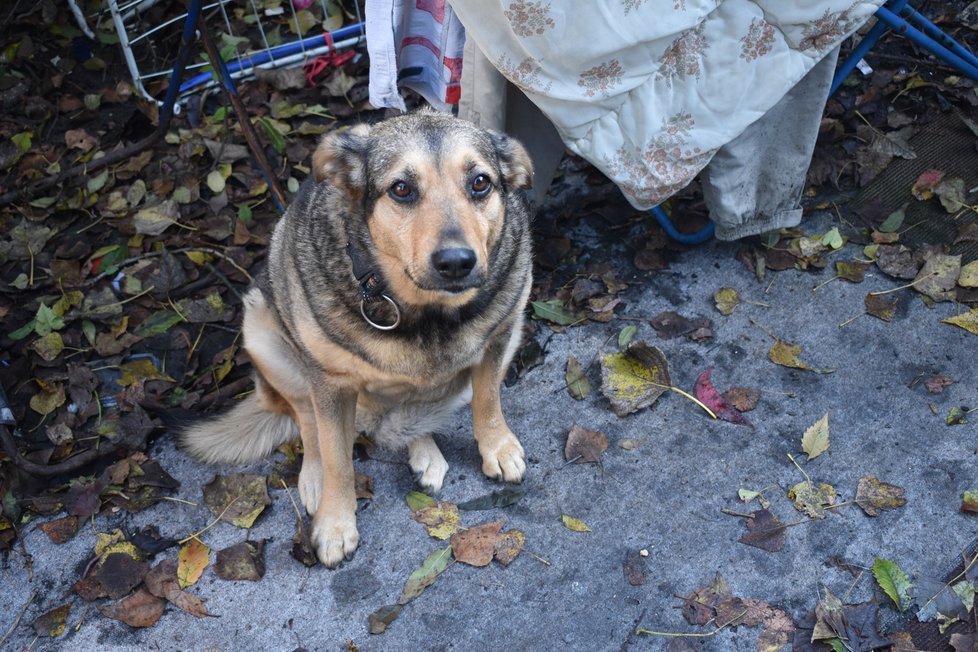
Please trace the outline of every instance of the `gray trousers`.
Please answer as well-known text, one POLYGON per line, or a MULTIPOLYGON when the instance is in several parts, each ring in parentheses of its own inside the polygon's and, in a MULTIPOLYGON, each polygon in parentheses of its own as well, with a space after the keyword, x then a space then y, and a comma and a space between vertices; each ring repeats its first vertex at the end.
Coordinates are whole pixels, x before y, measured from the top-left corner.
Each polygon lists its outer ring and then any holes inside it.
MULTIPOLYGON (((722 147, 700 175, 704 199, 716 228, 716 238, 723 240, 733 240, 775 229, 799 225, 802 215, 800 201, 839 52, 836 48, 828 54, 771 109, 736 138, 722 147)), ((497 71, 470 38, 464 50, 459 116, 483 127, 507 132, 521 140, 532 158, 535 172, 533 198, 537 206, 543 202, 565 148, 554 126, 532 102, 497 71)))

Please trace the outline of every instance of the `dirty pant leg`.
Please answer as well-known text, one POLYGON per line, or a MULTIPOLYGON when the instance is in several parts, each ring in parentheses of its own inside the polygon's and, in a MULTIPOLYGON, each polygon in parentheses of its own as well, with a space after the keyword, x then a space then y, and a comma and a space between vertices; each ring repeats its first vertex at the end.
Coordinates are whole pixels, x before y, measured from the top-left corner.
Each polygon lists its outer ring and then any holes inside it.
POLYGON ((554 125, 520 90, 506 80, 490 62, 472 39, 467 39, 464 48, 460 99, 458 107, 458 117, 472 122, 480 127, 504 132, 518 139, 526 148, 532 160, 534 169, 533 188, 529 195, 535 209, 543 203, 565 149, 564 145, 554 125))
POLYGON ((839 52, 838 46, 828 54, 771 109, 736 138, 722 147, 700 175, 705 202, 716 228, 716 237, 721 240, 734 240, 773 229, 796 226, 800 223, 802 215, 800 201, 839 52))

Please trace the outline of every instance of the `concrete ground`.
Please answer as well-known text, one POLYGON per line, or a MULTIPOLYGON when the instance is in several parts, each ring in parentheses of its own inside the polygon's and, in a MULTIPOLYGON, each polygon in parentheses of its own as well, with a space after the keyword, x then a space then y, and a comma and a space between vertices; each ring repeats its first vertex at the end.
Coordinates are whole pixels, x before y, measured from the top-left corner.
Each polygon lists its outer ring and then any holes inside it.
MULTIPOLYGON (((976 417, 959 426, 944 424, 950 407, 978 405, 978 337, 939 321, 960 311, 952 302, 927 306, 912 289, 897 291, 898 309, 892 323, 860 315, 866 293, 897 286, 873 267, 860 285, 835 280, 813 291, 833 272, 771 272, 762 283, 734 257, 740 244, 712 242, 679 254, 666 271, 623 273, 626 320, 587 324, 556 333, 541 323, 537 339, 545 349, 544 361, 503 392, 504 412, 527 451, 526 496, 510 508, 461 513, 465 527, 498 520, 525 533, 525 549, 508 567, 452 565, 381 634, 368 634, 368 615, 397 600, 408 577, 432 551, 444 546, 412 519, 403 497, 415 487, 404 457, 390 454, 357 462, 357 470, 374 478, 374 499, 360 502, 360 551, 337 570, 304 566, 290 556, 296 514, 285 490, 271 490, 273 501, 249 533, 222 521, 200 536, 214 551, 249 538, 265 540, 266 575, 258 582, 221 580, 208 568, 190 592, 204 599, 212 618, 197 618, 171 607, 153 627, 137 630, 105 617, 67 592, 92 554, 98 532, 155 525, 167 537, 182 538, 207 526, 214 517, 202 504, 201 487, 216 474, 271 471, 272 461, 245 467, 206 467, 187 458, 165 434, 148 451, 182 484, 173 496, 187 502, 165 501, 141 513, 98 516, 68 543, 54 546, 37 527, 25 528, 22 554, 11 554, 0 568, 0 633, 8 650, 463 650, 660 650, 684 644, 698 650, 756 650, 761 627, 727 627, 711 636, 684 639, 635 633, 637 629, 701 635, 714 629, 687 624, 680 599, 722 574, 735 596, 765 601, 799 621, 827 589, 850 604, 877 598, 886 623, 897 616, 868 571, 878 556, 898 563, 911 577, 936 576, 975 539, 978 517, 959 512, 962 491, 978 486, 976 417), (584 363, 617 350, 618 332, 629 324, 637 326, 636 338, 659 348, 668 360, 674 386, 688 391, 707 366, 718 389, 740 386, 761 388, 760 403, 748 416, 754 429, 711 419, 688 399, 669 391, 651 408, 619 419, 601 394, 598 362, 587 371, 595 391, 579 402, 564 389, 565 364, 570 354, 584 363), (907 505, 871 519, 855 504, 832 510, 827 518, 787 527, 784 549, 772 553, 737 542, 745 531, 744 519, 720 511, 749 512, 759 507, 738 500, 738 489, 766 489, 772 512, 784 522, 808 521, 785 496, 788 488, 805 479, 788 454, 816 481, 834 485, 842 502, 853 499, 858 480, 868 474, 905 489, 907 505), (659 339, 647 320, 667 310, 712 319, 714 338, 700 342, 659 339), (573 424, 604 432, 611 442, 600 464, 565 464, 563 444, 573 424), (835 373, 820 374, 777 366, 767 359, 773 336, 801 345, 800 359, 835 373), (828 412, 831 447, 810 463, 801 452, 801 433, 828 412), (58 638, 37 638, 31 623, 42 613, 73 601, 65 632, 58 638), (711 297, 721 287, 734 287, 744 301, 729 317, 719 314, 711 297), (936 373, 958 380, 940 393, 928 393, 922 380, 936 373), (592 531, 579 533, 563 526, 562 514, 582 519, 592 531), (642 439, 640 447, 626 451, 620 441, 642 439), (844 565, 867 570, 857 579, 844 565)), ((436 437, 451 467, 440 500, 458 503, 501 488, 482 476, 467 414, 461 414, 456 430, 436 437)), ((627 236, 583 219, 574 223, 571 237, 586 261, 630 269, 627 236)), ((826 214, 806 219, 805 230, 822 233, 833 224, 826 214)), ((847 244, 831 261, 857 258, 862 248, 847 244)), ((176 557, 174 548, 158 557, 176 557)))

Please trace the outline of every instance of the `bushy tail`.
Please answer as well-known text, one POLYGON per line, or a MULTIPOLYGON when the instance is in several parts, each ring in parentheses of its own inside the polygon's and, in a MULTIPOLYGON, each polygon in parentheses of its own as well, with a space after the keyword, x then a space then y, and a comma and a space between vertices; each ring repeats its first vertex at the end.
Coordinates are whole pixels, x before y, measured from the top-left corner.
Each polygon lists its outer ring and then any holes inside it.
POLYGON ((180 433, 181 446, 192 456, 206 463, 225 463, 240 464, 252 462, 268 454, 282 443, 298 438, 299 432, 295 422, 288 415, 267 411, 260 406, 257 396, 252 394, 241 401, 228 412, 214 419, 189 426, 180 433))

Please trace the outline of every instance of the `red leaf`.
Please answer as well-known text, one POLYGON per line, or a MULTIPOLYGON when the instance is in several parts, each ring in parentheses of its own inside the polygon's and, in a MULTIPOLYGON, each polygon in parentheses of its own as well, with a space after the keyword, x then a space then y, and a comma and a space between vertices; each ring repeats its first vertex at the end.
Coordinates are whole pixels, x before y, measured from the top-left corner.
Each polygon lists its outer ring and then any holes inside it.
POLYGON ((712 384, 709 378, 713 367, 709 367, 699 375, 694 387, 694 393, 697 399, 703 403, 720 419, 733 423, 753 427, 751 423, 738 411, 726 401, 712 384))

